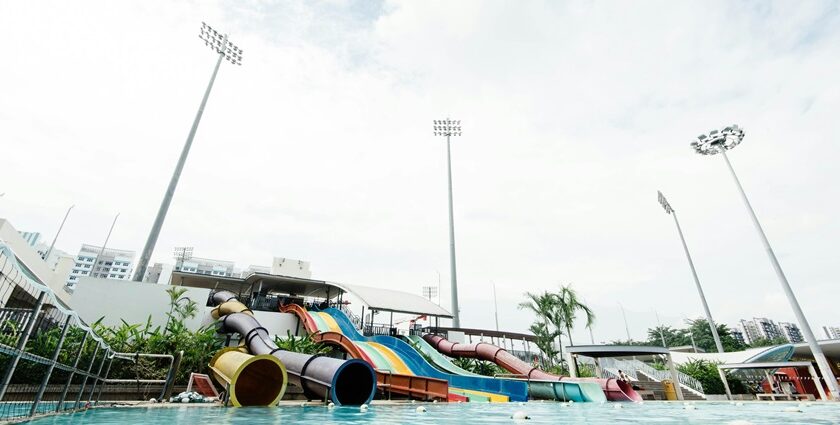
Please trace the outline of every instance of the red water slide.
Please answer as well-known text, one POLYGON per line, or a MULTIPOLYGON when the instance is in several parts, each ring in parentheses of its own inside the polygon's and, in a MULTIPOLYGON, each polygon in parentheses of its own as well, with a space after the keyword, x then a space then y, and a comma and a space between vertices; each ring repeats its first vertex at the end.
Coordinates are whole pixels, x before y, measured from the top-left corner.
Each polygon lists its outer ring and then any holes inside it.
POLYGON ((564 377, 547 373, 534 367, 511 354, 502 348, 494 345, 482 342, 474 344, 462 344, 449 341, 437 335, 427 334, 422 337, 440 352, 448 356, 457 358, 462 357, 479 359, 493 362, 511 373, 535 380, 555 380, 589 382, 598 382, 609 401, 642 401, 641 397, 628 383, 614 379, 590 378, 576 378, 564 377))

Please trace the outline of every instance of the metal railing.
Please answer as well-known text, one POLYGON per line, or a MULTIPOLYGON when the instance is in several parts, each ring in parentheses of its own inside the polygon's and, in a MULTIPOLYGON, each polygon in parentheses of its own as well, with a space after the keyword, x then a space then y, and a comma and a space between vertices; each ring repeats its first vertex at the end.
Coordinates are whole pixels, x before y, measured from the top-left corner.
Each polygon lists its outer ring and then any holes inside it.
MULTIPOLYGON (((639 373, 654 381, 659 382, 672 379, 670 371, 656 369, 648 364, 638 360, 629 359, 600 358, 600 364, 602 369, 605 373, 609 373, 617 378, 617 371, 620 370, 633 379, 638 380, 639 373)), ((696 379, 684 373, 677 371, 677 375, 679 383, 682 387, 691 391, 701 396, 705 396, 702 384, 696 379)))
POLYGON ((119 354, 72 310, 66 308, 49 287, 43 284, 29 268, 20 262, 10 247, 0 240, 0 374, 0 421, 12 420, 42 414, 83 409, 98 403, 105 385, 114 380, 107 380, 112 364, 119 354))

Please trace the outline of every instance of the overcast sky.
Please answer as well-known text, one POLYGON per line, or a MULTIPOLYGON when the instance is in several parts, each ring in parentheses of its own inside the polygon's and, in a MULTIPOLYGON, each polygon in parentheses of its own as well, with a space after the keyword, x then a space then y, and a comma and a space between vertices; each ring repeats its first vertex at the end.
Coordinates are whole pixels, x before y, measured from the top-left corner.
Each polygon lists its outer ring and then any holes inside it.
MULTIPOLYGON (((745 142, 729 155, 815 332, 824 324, 837 325, 839 200, 840 15, 837 1, 674 2, 438 1, 332 1, 134 1, 0 1, 0 146, 2 170, 0 212, 20 230, 41 231, 49 243, 68 205, 76 205, 56 246, 75 254, 82 243, 102 243, 114 214, 122 213, 109 246, 141 251, 216 59, 197 37, 202 20, 224 32, 244 50, 243 66, 222 66, 152 260, 171 262, 173 246, 193 245, 197 256, 268 265, 273 255, 309 260, 316 278, 420 293, 421 286, 449 282, 445 142, 432 134, 432 119, 462 119, 463 133, 452 144, 458 272, 463 326, 492 328, 492 281, 497 285, 502 328, 524 331, 533 318, 516 307, 524 291, 541 291, 571 282, 597 312, 596 341, 625 338, 619 302, 625 306, 632 338, 638 339, 660 319, 671 326, 703 313, 672 219, 658 205, 655 192, 662 189, 677 211, 714 315, 728 325, 753 316, 795 321, 721 157, 696 156, 687 145, 698 134, 736 122, 746 130, 745 142)), ((588 341, 588 334, 580 328, 574 338, 588 341)))

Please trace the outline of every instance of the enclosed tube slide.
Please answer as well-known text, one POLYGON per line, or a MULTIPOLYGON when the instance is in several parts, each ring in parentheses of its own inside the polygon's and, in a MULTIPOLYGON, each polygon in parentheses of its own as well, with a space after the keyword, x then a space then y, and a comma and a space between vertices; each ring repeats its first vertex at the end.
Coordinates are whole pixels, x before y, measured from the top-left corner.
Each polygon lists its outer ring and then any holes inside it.
POLYGON ((268 355, 260 355, 256 356, 246 353, 244 347, 227 347, 218 351, 210 360, 209 365, 214 375, 218 381, 225 384, 229 391, 229 399, 233 406, 237 407, 246 406, 272 406, 277 404, 285 392, 287 381, 287 373, 285 367, 276 357, 268 355))
POLYGON ((223 333, 235 332, 240 334, 249 352, 254 355, 270 355, 276 357, 285 365, 290 381, 301 388, 306 396, 311 399, 330 400, 337 405, 358 405, 369 403, 376 391, 376 376, 370 365, 359 359, 344 360, 327 357, 291 352, 279 349, 271 338, 267 330, 254 318, 250 309, 236 299, 236 295, 228 291, 217 291, 210 297, 216 306, 212 313, 214 318, 220 318, 218 332, 223 333))
POLYGON ((609 401, 642 401, 641 397, 628 383, 614 379, 588 378, 571 378, 550 374, 538 369, 523 361, 498 346, 482 342, 474 344, 462 344, 449 341, 437 335, 427 334, 422 337, 440 352, 451 357, 461 357, 476 358, 493 362, 512 373, 522 376, 530 380, 574 382, 581 383, 594 382, 598 384, 609 401))

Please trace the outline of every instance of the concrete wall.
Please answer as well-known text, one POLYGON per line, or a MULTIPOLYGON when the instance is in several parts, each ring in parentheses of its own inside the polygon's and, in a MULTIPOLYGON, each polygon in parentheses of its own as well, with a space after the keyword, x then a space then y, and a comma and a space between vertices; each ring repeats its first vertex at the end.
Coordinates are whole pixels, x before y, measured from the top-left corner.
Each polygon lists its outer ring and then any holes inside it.
MULTIPOLYGON (((121 324, 121 319, 130 324, 145 323, 150 314, 154 326, 165 326, 169 309, 169 295, 165 292, 171 286, 112 279, 104 279, 83 277, 79 281, 70 300, 70 307, 77 311, 86 322, 92 323, 104 316, 103 323, 110 326, 121 324)), ((185 324, 192 329, 197 329, 204 324, 213 322, 209 315, 210 309, 204 307, 210 292, 208 288, 184 288, 188 290, 184 295, 198 304, 199 312, 194 318, 185 320, 185 324)))
MULTIPOLYGON (((101 279, 85 277, 78 283, 70 301, 71 308, 75 309, 84 320, 91 324, 103 316, 103 323, 110 326, 121 325, 121 319, 130 324, 144 323, 151 314, 153 326, 165 326, 169 309, 169 296, 165 291, 174 286, 110 279, 101 279)), ((272 334, 285 337, 288 329, 294 336, 298 322, 296 316, 286 313, 256 311, 254 317, 272 334)), ((205 306, 211 290, 202 288, 178 287, 188 290, 184 295, 197 303, 200 311, 194 318, 184 321, 188 328, 195 330, 213 323, 214 321, 210 313, 213 308, 205 306)))

